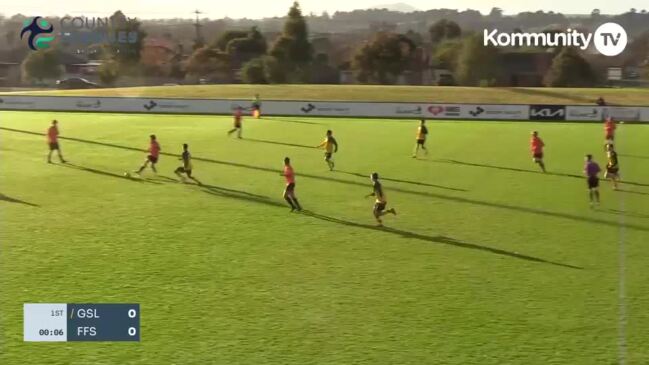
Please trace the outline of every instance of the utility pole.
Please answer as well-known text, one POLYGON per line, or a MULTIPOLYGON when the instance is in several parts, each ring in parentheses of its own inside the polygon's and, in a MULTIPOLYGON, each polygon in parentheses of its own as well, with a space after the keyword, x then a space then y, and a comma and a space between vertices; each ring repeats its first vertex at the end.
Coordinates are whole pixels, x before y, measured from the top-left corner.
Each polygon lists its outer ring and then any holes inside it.
POLYGON ((198 10, 196 10, 192 13, 194 13, 196 17, 194 25, 195 29, 195 33, 196 33, 194 41, 194 47, 192 48, 197 49, 203 47, 205 43, 202 34, 201 30, 202 26, 200 23, 199 16, 202 12, 198 10))

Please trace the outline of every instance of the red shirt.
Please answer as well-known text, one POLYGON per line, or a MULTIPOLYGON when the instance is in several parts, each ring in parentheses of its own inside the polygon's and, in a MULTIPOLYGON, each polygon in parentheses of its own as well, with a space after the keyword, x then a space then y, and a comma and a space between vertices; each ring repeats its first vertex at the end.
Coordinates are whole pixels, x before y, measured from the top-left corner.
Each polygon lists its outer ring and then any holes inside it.
POLYGON ((49 144, 50 143, 56 143, 58 142, 58 138, 59 132, 57 127, 55 126, 51 126, 48 130, 47 135, 49 144))
POLYGON ((616 127, 616 125, 614 121, 610 120, 605 122, 605 132, 606 130, 607 134, 610 134, 615 131, 616 127))
POLYGON ((534 153, 541 153, 543 152, 544 142, 538 137, 532 137, 530 142, 531 146, 531 151, 534 153))
POLYGON ((159 157, 160 151, 161 149, 159 143, 156 141, 152 141, 150 144, 149 151, 150 155, 154 157, 159 157))
POLYGON ((283 175, 285 176, 286 182, 287 184, 291 184, 295 183, 295 177, 293 168, 290 166, 285 166, 283 175))

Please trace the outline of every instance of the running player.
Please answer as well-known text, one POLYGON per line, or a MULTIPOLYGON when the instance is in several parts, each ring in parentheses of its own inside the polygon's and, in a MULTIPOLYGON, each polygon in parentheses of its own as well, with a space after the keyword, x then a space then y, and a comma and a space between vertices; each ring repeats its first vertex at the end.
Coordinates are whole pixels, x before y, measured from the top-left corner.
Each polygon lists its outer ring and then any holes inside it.
POLYGON ((620 179, 619 172, 619 167, 618 156, 615 150, 613 144, 607 144, 607 154, 608 162, 606 167, 605 178, 610 179, 612 182, 614 191, 618 189, 618 183, 620 179))
POLYGON ((286 181, 286 185, 283 194, 283 198, 287 201, 291 208, 291 212, 296 210, 301 211, 302 209, 295 195, 295 174, 293 168, 290 163, 290 158, 285 156, 284 163, 284 170, 280 175, 285 177, 286 181))
POLYGON ((58 140, 59 133, 58 126, 58 121, 53 119, 52 123, 47 132, 47 137, 49 148, 49 152, 47 158, 47 163, 52 163, 51 159, 52 153, 56 149, 58 156, 61 163, 66 163, 67 161, 63 158, 58 140))
POLYGON ((373 214, 376 219, 379 226, 383 226, 382 221, 380 217, 388 213, 395 215, 397 214, 394 208, 384 211, 387 205, 387 201, 380 182, 379 181, 379 174, 375 172, 370 175, 373 186, 373 192, 367 195, 367 197, 374 196, 375 198, 375 203, 373 209, 373 214))
POLYGON ((229 137, 232 133, 237 132, 237 136, 240 140, 242 137, 242 115, 243 109, 241 106, 237 106, 234 113, 233 118, 234 116, 234 127, 227 133, 229 137))
POLYGON ((319 148, 324 148, 325 152, 325 160, 331 172, 333 170, 335 165, 333 159, 333 153, 337 153, 338 149, 338 145, 336 139, 334 138, 331 130, 327 130, 325 139, 321 144, 316 147, 319 148))
POLYGON ((537 136, 539 135, 537 131, 533 131, 532 136, 530 142, 530 146, 533 157, 533 162, 537 163, 541 168, 543 172, 546 172, 545 166, 543 160, 543 150, 545 145, 541 138, 537 136))
POLYGON ((259 119, 261 116, 261 106, 262 104, 260 99, 259 94, 255 94, 255 96, 252 102, 252 106, 253 116, 254 118, 259 119))
POLYGON ((186 181, 185 177, 181 175, 184 173, 187 177, 195 181, 198 185, 202 185, 202 183, 194 177, 192 176, 193 164, 192 166, 191 155, 188 149, 188 144, 183 144, 183 151, 180 158, 183 162, 183 166, 177 168, 174 172, 181 180, 184 184, 186 181))
POLYGON ((416 139, 416 144, 414 152, 412 157, 417 158, 418 153, 420 146, 426 155, 429 153, 425 147, 426 139, 428 132, 428 131, 425 125, 425 120, 421 118, 420 124, 417 130, 416 139))
POLYGON ((604 127, 605 131, 605 139, 607 144, 610 144, 614 142, 615 136, 616 124, 613 118, 609 116, 606 119, 604 127))
POLYGON ((145 161, 142 165, 137 172, 137 174, 141 174, 144 169, 151 163, 151 168, 154 173, 158 173, 155 166, 158 161, 161 148, 157 141, 156 136, 152 134, 150 137, 150 145, 148 151, 149 153, 145 161))
POLYGON ((589 196, 591 208, 595 204, 599 205, 600 201, 600 196, 598 188, 599 186, 599 179, 598 175, 601 170, 598 164, 592 159, 592 155, 589 154, 585 156, 584 174, 585 174, 587 178, 587 183, 589 191, 589 196))

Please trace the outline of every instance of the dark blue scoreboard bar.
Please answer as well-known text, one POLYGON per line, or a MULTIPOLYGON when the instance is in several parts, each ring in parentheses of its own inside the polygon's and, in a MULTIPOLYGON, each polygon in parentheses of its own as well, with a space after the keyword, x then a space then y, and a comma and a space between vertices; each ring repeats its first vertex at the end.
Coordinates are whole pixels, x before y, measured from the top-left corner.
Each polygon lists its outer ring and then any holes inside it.
POLYGON ((24 341, 47 342, 105 341, 121 341, 140 342, 140 304, 107 304, 85 303, 79 304, 25 303, 24 308, 24 341))

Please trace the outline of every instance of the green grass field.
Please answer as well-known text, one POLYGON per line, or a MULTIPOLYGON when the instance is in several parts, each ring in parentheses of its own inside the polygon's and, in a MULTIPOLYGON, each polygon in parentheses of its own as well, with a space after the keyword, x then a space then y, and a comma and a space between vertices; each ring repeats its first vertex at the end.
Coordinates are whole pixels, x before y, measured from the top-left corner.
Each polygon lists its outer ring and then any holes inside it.
POLYGON ((258 92, 264 100, 319 100, 342 101, 384 101, 407 102, 464 103, 542 104, 593 105, 598 97, 603 96, 610 105, 645 105, 649 99, 649 88, 626 88, 622 89, 606 88, 494 88, 460 87, 356 85, 185 85, 183 86, 169 86, 114 88, 83 90, 74 90, 28 91, 0 94, 9 95, 23 94, 32 95, 101 96, 189 98, 239 99, 250 99, 258 92))
POLYGON ((603 181, 601 208, 589 210, 585 180, 580 177, 584 153, 591 152, 603 166, 603 128, 600 124, 430 122, 429 157, 411 159, 416 122, 401 120, 276 118, 244 121, 244 140, 228 139, 231 117, 58 113, 0 112, 0 210, 3 222, 0 231, 0 364, 299 364, 617 364, 621 352, 629 364, 648 364, 649 243, 649 126, 621 124, 617 136, 623 177, 629 182, 616 193, 603 181), (138 343, 23 343, 22 304, 28 302, 74 303, 95 302, 140 302, 142 310, 142 341, 138 343), (381 173, 389 202, 400 214, 386 217, 386 229, 375 228, 371 210, 369 173, 373 170, 381 173), (149 134, 156 133, 164 150, 157 177, 149 173, 141 180, 123 178, 122 172, 135 169, 144 160, 149 134), (297 175, 297 193, 307 213, 291 213, 281 198, 284 183, 279 174, 284 156, 291 156, 297 175), (63 152, 72 164, 45 164, 45 131, 53 117, 60 121, 63 152), (205 187, 172 181, 183 142, 190 144, 196 174, 205 187), (537 128, 547 144, 546 162, 551 173, 539 174, 528 153, 529 131, 537 128), (336 157, 337 171, 329 172, 316 146, 330 127, 342 147, 336 157))

